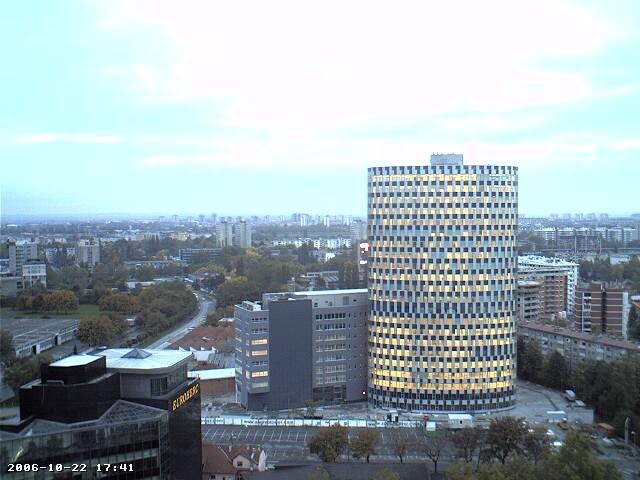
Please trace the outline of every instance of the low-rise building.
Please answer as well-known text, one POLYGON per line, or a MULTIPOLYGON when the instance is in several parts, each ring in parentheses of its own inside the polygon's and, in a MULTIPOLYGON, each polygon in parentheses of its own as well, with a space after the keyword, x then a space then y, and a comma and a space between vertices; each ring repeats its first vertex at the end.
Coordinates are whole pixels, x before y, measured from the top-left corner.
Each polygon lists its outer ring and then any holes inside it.
POLYGON ((556 327, 549 325, 521 321, 518 325, 518 335, 528 339, 536 340, 540 346, 543 355, 548 355, 555 350, 564 356, 571 370, 586 360, 611 362, 620 359, 627 355, 640 355, 640 345, 632 342, 571 330, 567 328, 556 327))
POLYGON ((203 463, 202 480, 236 480, 242 477, 242 472, 252 472, 250 471, 262 472, 266 470, 266 461, 267 457, 265 451, 257 447, 245 445, 215 445, 207 443, 202 443, 202 455, 203 463))

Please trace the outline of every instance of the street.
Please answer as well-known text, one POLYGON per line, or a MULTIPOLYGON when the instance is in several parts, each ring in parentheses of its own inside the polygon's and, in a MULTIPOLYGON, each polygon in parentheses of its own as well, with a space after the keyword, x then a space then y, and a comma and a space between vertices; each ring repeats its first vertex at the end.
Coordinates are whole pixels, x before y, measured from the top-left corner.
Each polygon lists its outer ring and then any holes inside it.
POLYGON ((210 308, 215 310, 215 301, 206 299, 204 296, 196 292, 195 294, 198 300, 199 306, 198 312, 196 314, 193 318, 179 325, 173 330, 154 342, 145 348, 152 349, 163 349, 168 347, 172 343, 180 339, 188 333, 190 327, 196 327, 202 324, 205 320, 210 308))

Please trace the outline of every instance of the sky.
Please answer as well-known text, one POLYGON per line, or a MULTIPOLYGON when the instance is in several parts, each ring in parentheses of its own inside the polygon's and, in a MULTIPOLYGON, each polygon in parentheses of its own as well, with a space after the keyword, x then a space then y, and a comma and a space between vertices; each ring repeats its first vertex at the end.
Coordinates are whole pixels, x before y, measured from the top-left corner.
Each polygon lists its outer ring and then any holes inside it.
POLYGON ((640 28, 640 1, 538 0, 529 1, 303 2, 293 1, 237 2, 145 0, 25 1, 5 2, 0 20, 0 161, 1 215, 178 214, 260 215, 298 213, 366 214, 366 168, 373 166, 427 163, 431 153, 463 152, 466 164, 518 164, 520 213, 535 215, 599 212, 626 214, 640 211, 640 28))

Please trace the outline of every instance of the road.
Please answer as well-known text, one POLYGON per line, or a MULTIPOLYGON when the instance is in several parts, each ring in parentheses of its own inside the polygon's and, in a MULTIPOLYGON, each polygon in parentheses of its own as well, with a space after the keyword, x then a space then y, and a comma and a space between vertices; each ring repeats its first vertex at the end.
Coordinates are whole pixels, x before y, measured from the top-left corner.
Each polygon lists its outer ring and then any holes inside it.
POLYGON ((168 347, 172 343, 180 339, 188 333, 190 327, 195 327, 201 325, 205 320, 210 308, 215 309, 215 301, 211 301, 207 299, 199 293, 195 294, 198 299, 199 308, 197 314, 191 319, 179 325, 173 330, 145 348, 152 349, 163 349, 168 347))

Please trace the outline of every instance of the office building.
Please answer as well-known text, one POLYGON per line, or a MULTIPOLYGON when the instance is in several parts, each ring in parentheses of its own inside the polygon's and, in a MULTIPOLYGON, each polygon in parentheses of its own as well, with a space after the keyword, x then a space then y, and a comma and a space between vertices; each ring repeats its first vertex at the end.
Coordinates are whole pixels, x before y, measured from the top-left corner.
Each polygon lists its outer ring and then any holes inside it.
POLYGON ((238 401, 249 410, 273 410, 303 407, 310 400, 322 403, 336 403, 363 400, 366 396, 367 373, 366 356, 368 299, 366 289, 354 289, 264 294, 262 304, 246 301, 235 307, 236 349, 236 385, 238 401))
POLYGON ((576 307, 574 319, 575 328, 582 332, 607 335, 627 339, 627 325, 630 309, 629 294, 622 286, 614 283, 590 282, 579 282, 576 291, 576 307))
POLYGON ((522 280, 537 281, 542 283, 542 303, 540 311, 541 320, 555 319, 559 316, 569 316, 573 314, 575 306, 576 285, 579 277, 579 264, 558 258, 532 255, 518 256, 518 279, 522 280))
POLYGON ((201 415, 200 386, 197 378, 189 378, 187 373, 188 363, 193 357, 192 353, 183 351, 164 350, 123 349, 118 348, 98 351, 97 355, 106 359, 106 371, 119 373, 121 395, 123 399, 168 411, 168 422, 170 453, 170 478, 188 480, 200 477, 202 465, 201 456, 201 415))
POLYGON ((91 240, 79 240, 76 246, 76 263, 81 266, 86 265, 91 271, 95 265, 100 262, 100 243, 92 238, 91 240))
POLYGON ((117 467, 118 478, 166 479, 179 477, 171 476, 170 451, 169 414, 166 410, 121 399, 120 373, 107 371, 105 357, 75 355, 42 367, 41 378, 20 388, 20 422, 0 424, 0 448, 2 477, 14 479, 43 478, 117 478, 101 469, 106 463, 117 467), (43 468, 36 475, 32 472, 7 472, 9 462, 24 464, 37 464, 43 468), (56 463, 68 467, 61 473, 56 473, 56 463), (81 465, 76 473, 71 471, 72 464, 81 465), (48 464, 53 464, 53 471, 49 471, 48 464))
POLYGON ((517 168, 509 166, 464 165, 462 155, 432 155, 431 165, 376 167, 368 169, 369 265, 369 401, 373 406, 399 408, 418 411, 477 412, 509 408, 515 403, 515 336, 516 290, 517 168))
POLYGON ((21 241, 7 240, 7 246, 9 257, 9 272, 11 275, 18 276, 22 275, 22 266, 27 262, 31 260, 38 260, 38 248, 37 243, 28 241, 21 241))

